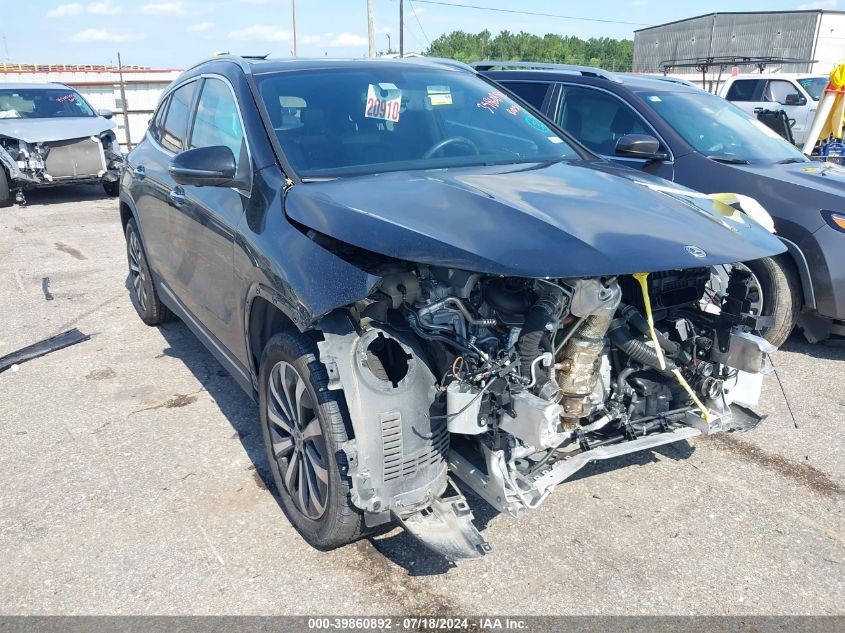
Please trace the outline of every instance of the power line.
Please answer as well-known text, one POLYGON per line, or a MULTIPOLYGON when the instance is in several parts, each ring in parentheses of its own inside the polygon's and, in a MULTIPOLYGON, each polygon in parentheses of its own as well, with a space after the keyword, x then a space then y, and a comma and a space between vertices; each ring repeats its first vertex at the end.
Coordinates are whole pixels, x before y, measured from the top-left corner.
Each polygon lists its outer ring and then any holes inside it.
POLYGON ((481 6, 477 5, 463 4, 456 4, 435 0, 415 0, 420 3, 444 6, 455 8, 465 8, 505 13, 524 15, 572 20, 636 26, 654 26, 650 24, 595 18, 589 18, 573 16, 516 10, 481 6))
POLYGON ((424 30, 418 16, 417 10, 414 6, 413 1, 409 0, 409 5, 410 5, 415 18, 420 30, 424 37, 429 47, 431 47, 431 42, 424 30))

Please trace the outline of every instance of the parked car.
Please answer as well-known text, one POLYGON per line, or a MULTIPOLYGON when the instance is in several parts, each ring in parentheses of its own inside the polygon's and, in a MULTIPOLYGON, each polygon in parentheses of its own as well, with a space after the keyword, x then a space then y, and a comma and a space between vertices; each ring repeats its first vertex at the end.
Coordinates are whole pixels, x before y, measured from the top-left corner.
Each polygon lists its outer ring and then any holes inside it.
POLYGON ((755 198, 773 217, 778 236, 788 248, 788 253, 773 259, 747 263, 762 290, 757 307, 776 321, 765 333, 766 338, 778 347, 785 341, 797 321, 810 341, 823 340, 832 334, 845 335, 845 171, 839 167, 810 160, 751 115, 746 114, 722 98, 693 87, 654 78, 606 72, 599 69, 548 65, 540 69, 527 62, 480 62, 476 66, 507 89, 529 101, 570 136, 606 159, 705 193, 734 192, 755 198))
POLYGON ((453 559, 478 557, 489 550, 451 473, 500 511, 515 515, 540 505, 555 487, 587 463, 719 431, 750 428, 760 419, 736 403, 753 404, 771 345, 755 334, 765 319, 751 313, 750 274, 733 268, 726 298, 715 303, 707 295, 711 266, 775 255, 786 249, 771 233, 738 211, 725 218, 709 200, 684 201, 661 190, 667 183, 600 160, 542 121, 537 111, 460 64, 427 60, 251 60, 223 56, 193 67, 166 89, 144 139, 129 153, 121 181, 120 212, 126 238, 132 303, 143 321, 153 326, 178 315, 257 402, 269 465, 283 509, 304 538, 319 549, 339 546, 382 524, 397 520, 428 546, 453 559))
POLYGON ((730 101, 747 113, 753 116, 764 109, 784 110, 792 123, 792 134, 796 145, 803 146, 815 116, 820 99, 830 79, 825 75, 789 73, 767 74, 747 74, 727 77, 719 91, 719 95, 730 101))
POLYGON ((66 85, 57 83, 35 84, 26 83, 16 84, 0 83, 0 207, 10 204, 16 199, 20 202, 25 202, 24 192, 29 189, 55 185, 89 183, 100 184, 108 195, 117 197, 122 155, 114 130, 116 126, 109 110, 95 111, 79 93, 66 85))

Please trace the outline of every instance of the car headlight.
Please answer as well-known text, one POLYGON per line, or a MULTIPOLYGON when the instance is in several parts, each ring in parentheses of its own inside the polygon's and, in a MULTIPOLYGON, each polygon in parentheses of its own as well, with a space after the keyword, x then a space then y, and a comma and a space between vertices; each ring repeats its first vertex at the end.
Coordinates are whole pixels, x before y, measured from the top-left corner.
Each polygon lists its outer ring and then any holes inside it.
POLYGON ((845 232, 845 214, 822 209, 822 215, 827 223, 833 228, 841 232, 845 232))

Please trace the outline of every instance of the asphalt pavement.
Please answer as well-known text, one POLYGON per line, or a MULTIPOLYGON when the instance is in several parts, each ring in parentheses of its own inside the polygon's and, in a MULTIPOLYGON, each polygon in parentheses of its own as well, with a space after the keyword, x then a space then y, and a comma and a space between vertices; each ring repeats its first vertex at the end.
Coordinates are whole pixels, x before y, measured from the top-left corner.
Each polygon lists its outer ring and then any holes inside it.
POLYGON ((556 614, 845 614, 845 347, 806 344, 798 334, 773 356, 780 380, 766 379, 761 410, 769 418, 752 433, 702 438, 586 468, 558 489, 541 508, 516 521, 471 498, 477 526, 495 551, 480 561, 450 566, 398 529, 327 553, 314 550, 301 539, 282 514, 269 481, 255 406, 180 321, 151 329, 136 318, 126 287, 127 270, 117 204, 92 186, 29 193, 29 206, 0 209, 0 356, 75 326, 91 339, 0 373, 0 614, 440 614, 552 615, 556 614))

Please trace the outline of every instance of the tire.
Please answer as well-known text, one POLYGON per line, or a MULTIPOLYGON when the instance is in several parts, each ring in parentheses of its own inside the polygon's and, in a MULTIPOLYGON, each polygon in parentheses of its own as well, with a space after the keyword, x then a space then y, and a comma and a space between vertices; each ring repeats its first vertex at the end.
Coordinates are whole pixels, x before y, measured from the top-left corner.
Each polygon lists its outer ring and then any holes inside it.
POLYGON ((762 297, 762 315, 774 317, 774 325, 769 328, 764 328, 762 332, 763 337, 775 346, 781 346, 787 339, 795 326, 802 304, 801 284, 794 266, 784 255, 760 259, 744 263, 756 277, 760 285, 762 297))
POLYGON ((116 197, 119 195, 120 183, 119 181, 103 181, 102 186, 105 193, 110 197, 116 197))
POLYGON ((152 326, 156 326, 174 319, 175 315, 160 300, 154 284, 135 220, 132 218, 127 224, 125 235, 127 247, 127 258, 129 269, 130 294, 133 305, 138 315, 145 324, 152 326))
POLYGON ((289 330, 273 336, 263 350, 259 376, 259 399, 261 426, 269 465, 283 510, 291 523, 307 542, 317 549, 326 550, 345 545, 361 537, 364 531, 362 512, 352 505, 350 497, 351 482, 346 474, 346 457, 339 447, 352 436, 345 405, 339 392, 328 390, 328 375, 318 356, 319 352, 312 336, 289 330), (289 400, 288 393, 295 404, 298 413, 292 416, 286 405, 289 400))
POLYGON ((0 208, 11 206, 12 201, 8 177, 4 168, 0 167, 0 208))

